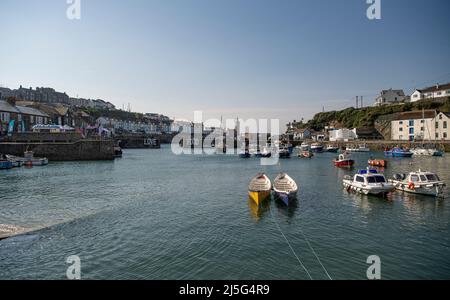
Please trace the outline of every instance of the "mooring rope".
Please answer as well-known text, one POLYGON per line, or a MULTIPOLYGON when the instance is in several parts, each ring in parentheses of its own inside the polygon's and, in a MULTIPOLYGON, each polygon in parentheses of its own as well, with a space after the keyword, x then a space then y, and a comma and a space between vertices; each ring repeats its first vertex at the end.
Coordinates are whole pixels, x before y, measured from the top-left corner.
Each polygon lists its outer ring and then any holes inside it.
POLYGON ((330 280, 333 280, 329 274, 325 267, 322 263, 319 257, 311 245, 308 239, 301 228, 299 226, 299 229, 304 238, 304 239, 307 243, 309 247, 313 253, 319 263, 327 276, 330 280))
POLYGON ((278 223, 274 217, 272 210, 272 208, 268 209, 270 210, 271 216, 273 221, 276 225, 281 234, 284 238, 288 245, 290 249, 298 261, 301 266, 307 274, 310 279, 313 280, 313 279, 310 273, 297 255, 290 243, 286 236, 285 236, 278 223))

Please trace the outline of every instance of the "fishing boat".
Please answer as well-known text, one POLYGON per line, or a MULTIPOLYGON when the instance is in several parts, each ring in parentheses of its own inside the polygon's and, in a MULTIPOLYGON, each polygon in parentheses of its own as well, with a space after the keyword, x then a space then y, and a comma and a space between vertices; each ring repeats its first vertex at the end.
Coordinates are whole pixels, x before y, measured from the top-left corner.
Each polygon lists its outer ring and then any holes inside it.
POLYGON ((284 203, 289 206, 289 202, 296 199, 298 190, 298 187, 295 181, 288 175, 284 173, 281 173, 275 178, 274 183, 273 190, 276 197, 280 199, 284 203))
POLYGON ((308 158, 310 159, 314 157, 314 155, 312 151, 310 150, 305 150, 307 151, 303 151, 299 152, 298 157, 303 158, 308 158))
POLYGON ((344 153, 345 154, 340 154, 333 162, 336 167, 352 167, 355 163, 355 161, 351 159, 350 159, 348 155, 344 153))
POLYGON ((419 147, 411 150, 414 156, 432 156, 439 157, 443 156, 443 152, 435 148, 431 148, 419 147))
POLYGON ((304 142, 300 145, 300 150, 303 151, 309 151, 310 149, 310 145, 308 143, 304 142))
POLYGON ((372 159, 372 158, 368 160, 368 165, 374 167, 379 167, 386 168, 387 166, 387 162, 386 160, 378 159, 372 159))
POLYGON ((311 150, 315 153, 323 153, 324 149, 323 145, 319 143, 315 143, 311 145, 311 150))
POLYGON ((328 152, 333 153, 337 153, 339 151, 339 147, 334 146, 330 145, 328 146, 327 147, 325 151, 328 152))
POLYGON ((413 156, 414 155, 411 151, 398 147, 396 147, 391 150, 389 150, 387 149, 384 153, 386 157, 404 157, 409 158, 413 156))
POLYGON ((432 196, 436 197, 440 197, 444 195, 444 191, 446 184, 441 180, 437 174, 430 172, 425 172, 420 170, 416 172, 412 172, 407 176, 404 174, 395 174, 390 181, 395 187, 398 190, 410 193, 432 196))
POLYGON ((269 197, 271 193, 272 185, 270 180, 267 176, 266 174, 258 174, 257 176, 253 178, 249 184, 248 191, 249 197, 258 205, 260 205, 263 201, 269 197))
POLYGON ((22 161, 18 159, 13 156, 9 155, 5 155, 6 160, 10 161, 12 164, 13 168, 15 168, 22 167, 23 163, 22 161))
POLYGON ((10 155, 8 155, 8 159, 12 161, 17 161, 21 163, 23 165, 32 167, 33 166, 44 166, 48 165, 49 162, 47 158, 40 158, 34 157, 34 153, 31 151, 27 151, 24 153, 24 157, 18 157, 10 155))
POLYGON ((278 157, 281 159, 287 159, 291 157, 291 154, 287 147, 283 147, 283 145, 280 149, 279 147, 278 153, 278 157))
POLYGON ((369 169, 364 170, 360 170, 353 178, 350 176, 345 176, 343 182, 344 187, 350 192, 351 191, 367 195, 384 195, 395 190, 394 184, 388 182, 383 174, 379 174, 376 170, 369 169))
POLYGON ((348 147, 347 146, 346 151, 351 152, 356 152, 354 153, 363 152, 369 152, 371 151, 370 148, 368 148, 364 143, 363 145, 353 146, 348 147))

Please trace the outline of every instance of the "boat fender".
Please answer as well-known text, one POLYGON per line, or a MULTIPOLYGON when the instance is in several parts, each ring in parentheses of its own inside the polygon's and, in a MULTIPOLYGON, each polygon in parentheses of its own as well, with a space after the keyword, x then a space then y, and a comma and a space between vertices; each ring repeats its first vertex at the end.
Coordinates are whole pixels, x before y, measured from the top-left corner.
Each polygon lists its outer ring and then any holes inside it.
POLYGON ((408 185, 408 188, 411 190, 415 190, 415 184, 412 182, 411 181, 408 185))

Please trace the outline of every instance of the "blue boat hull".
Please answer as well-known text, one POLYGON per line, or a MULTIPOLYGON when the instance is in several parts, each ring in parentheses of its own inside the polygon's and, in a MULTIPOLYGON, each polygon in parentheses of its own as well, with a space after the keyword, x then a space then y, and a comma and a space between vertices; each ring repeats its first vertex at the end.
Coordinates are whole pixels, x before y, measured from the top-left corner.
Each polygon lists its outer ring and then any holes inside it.
POLYGON ((386 157, 396 157, 409 158, 413 156, 413 153, 405 152, 398 152, 386 151, 385 154, 386 157))
POLYGON ((0 170, 11 169, 13 168, 13 166, 12 162, 6 161, 1 161, 0 164, 0 170))
POLYGON ((280 192, 274 191, 275 197, 279 199, 287 206, 289 206, 289 203, 296 198, 296 194, 290 193, 291 194, 280 192))

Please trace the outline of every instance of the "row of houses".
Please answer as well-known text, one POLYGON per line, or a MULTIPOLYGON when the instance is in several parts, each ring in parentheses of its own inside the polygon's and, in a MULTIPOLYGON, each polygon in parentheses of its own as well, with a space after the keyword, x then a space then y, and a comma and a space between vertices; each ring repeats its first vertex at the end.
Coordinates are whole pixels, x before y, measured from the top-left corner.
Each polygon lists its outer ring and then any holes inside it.
POLYGON ((146 114, 143 120, 139 121, 124 120, 112 119, 114 118, 101 117, 96 120, 97 127, 105 128, 109 130, 114 133, 121 133, 125 132, 134 133, 157 134, 163 134, 171 132, 171 126, 173 121, 169 118, 165 116, 156 114, 146 114))
POLYGON ((391 139, 401 141, 446 141, 450 140, 450 114, 433 110, 426 110, 424 111, 405 112, 397 115, 393 121, 391 121, 391 139))
POLYGON ((52 104, 62 104, 75 107, 84 108, 109 109, 115 109, 115 107, 112 103, 99 99, 94 99, 72 98, 68 96, 65 92, 59 92, 51 88, 46 87, 26 88, 21 86, 17 89, 12 89, 0 87, 0 100, 6 100, 12 97, 17 99, 21 101, 31 101, 39 103, 52 104))
POLYGON ((381 91, 380 95, 375 99, 375 106, 381 106, 401 103, 422 101, 420 100, 434 99, 446 97, 450 97, 450 83, 445 84, 437 84, 433 86, 420 89, 415 89, 411 96, 407 96, 403 90, 399 89, 397 90, 393 89, 385 90, 381 91))

